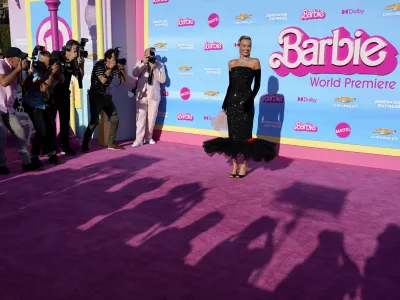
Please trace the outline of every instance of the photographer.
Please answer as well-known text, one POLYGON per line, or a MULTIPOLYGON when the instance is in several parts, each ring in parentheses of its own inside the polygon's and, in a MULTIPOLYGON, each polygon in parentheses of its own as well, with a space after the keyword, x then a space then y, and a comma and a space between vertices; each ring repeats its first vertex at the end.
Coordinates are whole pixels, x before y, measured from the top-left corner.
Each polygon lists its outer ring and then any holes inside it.
POLYGON ((153 139, 153 131, 158 113, 158 109, 161 99, 160 88, 160 84, 165 83, 166 79, 166 75, 164 65, 155 58, 155 48, 147 48, 145 51, 143 60, 137 62, 134 68, 132 75, 138 78, 137 83, 135 96, 136 100, 136 139, 131 147, 139 147, 143 145, 143 143, 148 144, 157 144, 153 139))
POLYGON ((42 51, 38 57, 38 65, 35 70, 31 69, 28 77, 25 82, 24 89, 25 87, 24 109, 28 114, 35 128, 35 133, 32 144, 31 155, 32 161, 41 164, 39 157, 41 146, 44 145, 44 152, 49 158, 49 162, 56 165, 61 163, 56 153, 56 118, 57 110, 51 100, 51 95, 57 83, 65 80, 60 72, 60 66, 52 60, 52 56, 50 52, 46 51, 42 51))
POLYGON ((17 94, 18 81, 22 82, 22 71, 29 68, 28 54, 22 52, 19 48, 12 47, 7 50, 6 59, 0 59, 0 174, 7 174, 11 173, 5 164, 6 162, 5 152, 7 136, 7 128, 18 140, 18 150, 20 158, 23 164, 23 171, 33 171, 41 169, 41 165, 31 161, 24 130, 17 116, 13 107, 17 94))
POLYGON ((62 83, 57 84, 54 90, 53 95, 59 115, 60 125, 60 133, 59 133, 61 144, 61 153, 68 155, 74 155, 77 153, 72 149, 70 147, 69 141, 70 125, 70 85, 72 76, 78 76, 78 72, 80 72, 81 76, 84 76, 84 57, 78 57, 78 50, 81 45, 77 40, 69 40, 63 48, 65 51, 65 63, 66 65, 61 71, 65 79, 62 83))
POLYGON ((110 120, 111 125, 109 135, 108 149, 115 150, 124 150, 121 146, 115 144, 115 141, 119 123, 119 119, 117 110, 112 100, 112 97, 109 91, 110 86, 115 75, 118 75, 122 83, 126 81, 126 77, 124 65, 120 64, 117 64, 117 60, 119 53, 119 51, 115 49, 109 49, 104 55, 105 59, 99 61, 94 65, 91 77, 91 86, 89 91, 90 115, 90 121, 84 135, 84 139, 82 145, 82 152, 89 152, 89 143, 93 133, 99 122, 99 115, 103 110, 110 120))

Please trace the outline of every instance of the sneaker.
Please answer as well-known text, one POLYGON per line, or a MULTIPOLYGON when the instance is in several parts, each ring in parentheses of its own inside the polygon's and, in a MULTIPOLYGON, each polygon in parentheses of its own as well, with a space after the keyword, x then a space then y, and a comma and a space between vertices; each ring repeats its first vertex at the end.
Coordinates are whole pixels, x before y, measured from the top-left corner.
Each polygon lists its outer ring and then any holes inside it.
POLYGON ((0 169, 0 175, 7 175, 11 173, 9 169, 5 166, 1 166, 0 169))
POLYGON ((146 144, 155 145, 156 143, 157 142, 152 139, 148 139, 150 140, 144 140, 144 144, 146 144))
POLYGON ((143 143, 138 140, 135 140, 132 145, 132 147, 136 148, 142 146, 143 143))
POLYGON ((23 164, 23 171, 27 172, 32 171, 40 171, 42 169, 42 165, 36 162, 32 162, 28 164, 23 164))
POLYGON ((65 149, 63 149, 62 148, 61 153, 68 156, 75 156, 76 154, 76 153, 73 149, 69 148, 65 149))
POLYGON ((62 164, 61 163, 61 162, 59 158, 55 153, 54 155, 50 156, 49 159, 49 163, 56 165, 62 164))
POLYGON ((118 145, 114 144, 115 145, 109 145, 108 148, 110 150, 116 150, 120 151, 125 149, 124 148, 118 145))

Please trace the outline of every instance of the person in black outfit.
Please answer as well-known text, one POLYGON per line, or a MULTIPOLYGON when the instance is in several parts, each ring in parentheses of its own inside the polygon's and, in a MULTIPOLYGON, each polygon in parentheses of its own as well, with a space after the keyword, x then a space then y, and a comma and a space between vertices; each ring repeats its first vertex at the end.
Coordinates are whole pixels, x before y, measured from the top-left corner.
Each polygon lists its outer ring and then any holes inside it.
POLYGON ((261 139, 252 138, 254 111, 254 100, 260 88, 261 76, 261 70, 260 61, 256 58, 250 58, 252 43, 250 36, 242 36, 239 40, 239 44, 240 58, 229 61, 229 84, 227 92, 222 108, 225 112, 227 116, 229 138, 216 138, 204 142, 203 147, 206 153, 212 155, 216 153, 220 154, 224 154, 232 158, 233 162, 233 168, 229 176, 231 178, 243 178, 247 172, 247 161, 250 159, 257 161, 271 161, 276 155, 275 144, 261 139), (238 158, 239 154, 243 156, 243 164, 239 167, 238 158), (254 89, 250 88, 255 78, 254 89))
POLYGON ((99 116, 102 110, 109 117, 111 125, 109 135, 108 149, 113 150, 124 150, 121 146, 115 144, 115 141, 119 123, 119 119, 117 111, 108 88, 109 88, 114 77, 118 75, 122 83, 126 81, 126 73, 123 65, 116 63, 116 59, 117 53, 115 49, 110 49, 104 54, 105 60, 100 60, 94 65, 91 77, 91 86, 89 92, 90 118, 91 118, 84 135, 84 139, 82 145, 82 152, 89 152, 89 143, 93 133, 99 122, 99 116))
POLYGON ((78 52, 78 48, 80 47, 80 43, 75 40, 70 40, 66 43, 65 48, 70 50, 65 51, 65 57, 67 64, 63 71, 64 81, 63 83, 57 84, 54 90, 53 95, 56 107, 59 113, 60 129, 61 153, 68 155, 74 155, 77 153, 72 149, 70 147, 69 141, 70 127, 70 86, 72 75, 77 76, 79 71, 83 78, 84 74, 84 59, 81 57, 77 58, 78 52))

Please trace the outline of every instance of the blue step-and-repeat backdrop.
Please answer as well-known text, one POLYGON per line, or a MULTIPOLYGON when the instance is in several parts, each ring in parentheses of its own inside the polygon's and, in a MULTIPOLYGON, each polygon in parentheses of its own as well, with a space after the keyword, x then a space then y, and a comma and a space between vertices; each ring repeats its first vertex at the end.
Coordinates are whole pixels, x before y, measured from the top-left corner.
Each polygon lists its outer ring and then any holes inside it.
POLYGON ((196 128, 196 132, 212 130, 210 119, 220 111, 228 84, 228 61, 239 56, 237 41, 242 34, 251 36, 253 43, 251 55, 260 59, 262 67, 262 85, 256 101, 256 115, 254 121, 254 134, 312 141, 331 142, 335 143, 400 149, 400 73, 398 65, 398 50, 400 46, 400 36, 395 28, 400 28, 400 4, 381 1, 372 1, 368 4, 360 0, 332 1, 294 1, 284 0, 267 3, 261 0, 238 1, 212 0, 191 1, 183 0, 149 0, 148 7, 149 46, 154 46, 157 54, 166 67, 168 79, 162 88, 162 100, 157 124, 167 126, 184 127, 186 132, 196 128))

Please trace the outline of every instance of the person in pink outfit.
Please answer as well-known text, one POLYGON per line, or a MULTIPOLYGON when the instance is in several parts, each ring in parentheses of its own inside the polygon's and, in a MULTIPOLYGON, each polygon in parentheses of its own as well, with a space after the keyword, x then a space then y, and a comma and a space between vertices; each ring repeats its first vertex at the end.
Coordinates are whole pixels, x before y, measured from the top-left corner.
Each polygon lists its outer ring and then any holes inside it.
POLYGON ((156 60, 154 48, 149 48, 145 50, 143 59, 137 62, 133 70, 132 75, 137 78, 137 82, 135 94, 136 104, 136 138, 131 147, 139 147, 145 144, 157 144, 153 139, 153 132, 156 120, 158 114, 158 110, 161 98, 160 85, 166 82, 166 74, 164 66, 160 61, 156 60))

